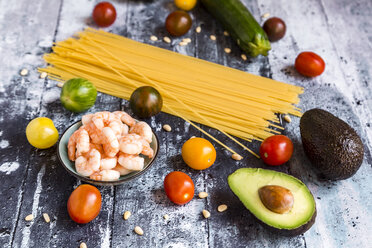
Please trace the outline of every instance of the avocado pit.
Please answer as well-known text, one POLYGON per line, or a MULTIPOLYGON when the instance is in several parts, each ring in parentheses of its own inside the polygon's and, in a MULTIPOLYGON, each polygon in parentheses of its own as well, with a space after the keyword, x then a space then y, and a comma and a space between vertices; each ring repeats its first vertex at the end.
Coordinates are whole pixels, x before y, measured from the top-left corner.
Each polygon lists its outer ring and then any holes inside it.
POLYGON ((258 189, 258 193, 262 203, 267 208, 273 212, 280 214, 284 214, 289 212, 292 208, 294 203, 294 199, 293 195, 290 190, 281 186, 275 185, 267 185, 258 189))

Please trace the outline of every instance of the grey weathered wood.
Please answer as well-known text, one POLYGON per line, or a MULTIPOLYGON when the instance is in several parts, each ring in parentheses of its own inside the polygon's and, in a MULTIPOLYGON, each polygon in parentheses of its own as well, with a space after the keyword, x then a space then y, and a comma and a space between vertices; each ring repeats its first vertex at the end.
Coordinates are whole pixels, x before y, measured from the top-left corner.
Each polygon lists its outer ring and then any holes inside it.
MULTIPOLYGON (((353 178, 338 182, 323 181, 312 171, 303 151, 299 135, 299 119, 294 117, 292 123, 282 123, 286 128, 285 132, 295 143, 295 154, 289 163, 273 169, 289 173, 302 179, 309 187, 316 198, 318 209, 318 218, 312 229, 299 237, 287 238, 271 234, 256 223, 236 197, 229 190, 226 179, 229 174, 241 167, 268 167, 251 155, 246 154, 245 159, 238 162, 231 159, 228 152, 215 144, 218 156, 216 163, 209 169, 201 172, 192 170, 185 165, 180 155, 182 144, 191 136, 204 136, 179 118, 162 113, 146 121, 152 126, 160 140, 160 153, 152 168, 141 177, 129 183, 115 187, 99 187, 103 197, 102 211, 97 219, 87 225, 79 225, 70 220, 67 213, 66 204, 70 193, 81 182, 70 176, 58 163, 54 149, 38 150, 30 147, 25 138, 24 131, 28 121, 38 116, 47 116, 53 119, 60 133, 82 116, 63 110, 58 100, 59 90, 53 81, 39 79, 35 68, 43 64, 41 55, 48 50, 53 40, 63 40, 88 25, 94 27, 90 15, 95 4, 100 1, 80 0, 48 1, 18 1, 15 5, 0 0, 0 68, 0 148, 0 178, 2 182, 0 208, 0 247, 77 247, 83 240, 90 247, 366 247, 372 242, 368 234, 372 227, 372 206, 369 200, 372 189, 369 176, 372 162, 370 152, 372 141, 371 123, 372 111, 370 82, 372 61, 370 53, 372 26, 369 20, 372 13, 372 3, 368 0, 346 1, 325 1, 321 0, 301 1, 242 1, 262 23, 260 15, 266 13, 283 18, 287 25, 287 33, 284 39, 272 44, 273 48, 268 57, 251 58, 244 62, 240 57, 241 52, 230 37, 225 37, 221 26, 200 6, 191 12, 194 22, 192 30, 181 38, 172 38, 172 44, 161 42, 163 36, 169 36, 163 26, 166 15, 176 9, 171 1, 114 1, 118 14, 116 22, 108 30, 147 43, 275 79, 305 87, 300 106, 304 110, 316 107, 325 108, 347 121, 360 133, 366 146, 366 158, 362 167, 353 178), (184 171, 194 179, 196 193, 206 191, 211 195, 205 199, 196 198, 184 206, 176 206, 166 198, 163 188, 163 180, 166 174, 175 170, 184 171), (318 53, 326 60, 327 66, 324 74, 314 79, 303 78, 293 68, 293 62, 298 53, 304 50, 311 50, 318 53), (193 40, 187 47, 176 46, 185 36, 193 40), (230 207, 225 213, 217 213, 217 205, 225 203, 230 207), (145 233, 143 237, 132 232, 135 225, 141 226, 145 233), (17 73, 24 67, 30 69, 30 74, 24 78, 17 73), (161 127, 166 122, 174 128, 171 133, 164 132, 161 127), (132 216, 127 222, 122 219, 124 210, 132 211, 132 216), (211 218, 205 220, 200 213, 204 209, 211 211, 211 218), (46 224, 42 218, 44 211, 50 215, 52 223, 46 224), (34 222, 25 222, 24 217, 31 213, 36 215, 34 222), (149 40, 150 35, 156 35, 160 41, 154 42, 149 40), (202 31, 199 35, 193 30, 200 24, 202 31), (231 54, 224 54, 224 47, 232 48, 231 54), (209 39, 211 34, 217 35, 217 42, 209 39), (171 217, 167 221, 162 218, 165 213, 171 217)), ((126 101, 100 93, 96 103, 90 111, 129 109, 126 101)), ((240 149, 216 130, 206 129, 235 149, 240 149)), ((259 143, 254 142, 248 146, 257 152, 259 143)))

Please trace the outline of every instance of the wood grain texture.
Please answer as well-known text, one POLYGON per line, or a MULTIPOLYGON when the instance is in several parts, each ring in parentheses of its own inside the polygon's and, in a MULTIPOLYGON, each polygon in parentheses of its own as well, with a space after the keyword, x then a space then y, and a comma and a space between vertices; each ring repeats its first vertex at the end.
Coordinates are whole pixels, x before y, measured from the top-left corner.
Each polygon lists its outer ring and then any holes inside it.
MULTIPOLYGON (((299 118, 292 118, 292 123, 282 123, 286 127, 285 134, 291 137, 296 147, 294 155, 288 164, 274 169, 294 175, 306 183, 315 196, 319 215, 313 228, 303 235, 291 238, 271 234, 256 223, 245 208, 228 188, 226 177, 240 167, 268 167, 248 153, 242 161, 233 161, 226 150, 215 144, 218 156, 214 166, 205 171, 194 171, 185 165, 180 155, 182 145, 190 136, 204 136, 179 118, 162 113, 147 120, 160 139, 159 156, 151 169, 141 177, 126 184, 114 187, 98 187, 103 196, 102 211, 97 219, 87 225, 78 225, 69 219, 66 207, 67 200, 70 194, 81 182, 70 176, 57 161, 55 147, 45 150, 34 149, 27 142, 24 131, 28 121, 39 116, 51 117, 61 133, 70 125, 81 118, 81 114, 73 114, 62 108, 59 101, 59 89, 54 81, 39 79, 35 68, 44 65, 41 57, 43 53, 49 51, 54 40, 62 40, 87 26, 95 27, 90 17, 92 9, 98 0, 74 0, 30 1, 20 0, 13 4, 0 0, 0 107, 0 177, 1 183, 0 220, 0 247, 78 247, 81 242, 87 243, 88 247, 311 247, 368 247, 372 240, 368 234, 372 227, 371 178, 372 160, 371 156, 372 138, 371 126, 372 114, 371 81, 372 5, 370 0, 340 1, 311 0, 307 1, 263 0, 243 1, 260 23, 264 21, 260 16, 265 13, 280 17, 287 22, 287 34, 280 42, 273 43, 268 57, 249 58, 246 62, 240 58, 241 52, 230 37, 224 36, 222 27, 199 5, 191 13, 194 21, 192 30, 181 38, 172 38, 171 45, 162 41, 163 36, 169 36, 163 27, 166 15, 176 9, 171 0, 151 1, 118 0, 113 2, 118 13, 116 22, 106 30, 146 43, 271 78, 305 87, 300 106, 304 110, 319 107, 326 109, 351 124, 361 136, 366 148, 365 160, 357 174, 350 179, 337 182, 324 181, 313 172, 302 148, 299 133, 299 118), (163 180, 166 174, 175 170, 186 172, 194 180, 196 194, 201 191, 209 192, 209 197, 202 199, 195 198, 185 206, 176 206, 169 201, 163 192, 163 180), (326 71, 322 76, 312 79, 301 77, 292 66, 298 52, 312 50, 323 57, 327 64, 326 71), (187 46, 177 46, 185 36, 193 41, 187 46), (145 231, 143 236, 136 235, 133 230, 137 224, 145 231), (125 222, 121 215, 127 210, 132 212, 131 218, 125 222), (229 205, 227 211, 219 213, 216 208, 221 204, 229 205), (210 219, 204 219, 201 213, 204 208, 211 212, 210 219), (162 124, 171 124, 172 132, 162 131, 162 124), (46 224, 41 216, 45 212, 49 214, 51 222, 46 224), (29 69, 29 75, 21 77, 18 72, 23 68, 29 69), (36 218, 31 222, 25 222, 24 217, 32 213, 36 218), (149 39, 152 34, 160 39, 154 42, 149 39), (194 29, 201 25, 202 33, 196 33, 194 29), (224 52, 225 47, 233 49, 229 55, 224 52), (212 34, 217 36, 216 42, 209 39, 212 34), (163 214, 169 214, 169 221, 163 218, 163 214)), ((120 109, 130 112, 127 101, 99 93, 96 104, 89 112, 105 110, 114 111, 120 109)), ((206 128, 211 133, 234 148, 240 149, 215 130, 206 128)), ((248 144, 253 150, 258 151, 259 142, 248 144)))

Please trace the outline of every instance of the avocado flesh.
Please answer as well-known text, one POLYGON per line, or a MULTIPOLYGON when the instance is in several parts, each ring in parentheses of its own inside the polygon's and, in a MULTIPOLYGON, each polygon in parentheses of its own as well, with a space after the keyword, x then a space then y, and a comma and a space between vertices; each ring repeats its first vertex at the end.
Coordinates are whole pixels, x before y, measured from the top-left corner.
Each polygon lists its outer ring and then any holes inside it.
POLYGON ((325 110, 319 109, 311 109, 303 114, 300 121, 300 129, 302 141, 305 153, 315 168, 327 179, 336 180, 346 179, 354 175, 360 167, 362 163, 364 155, 364 148, 360 138, 353 128, 352 128, 345 122, 325 110))
POLYGON ((296 178, 286 174, 274 171, 257 168, 243 168, 237 170, 228 177, 228 183, 231 189, 234 193, 251 213, 258 219, 260 223, 272 230, 287 236, 291 236, 298 235, 306 231, 311 227, 315 220, 316 212, 316 205, 313 197, 306 185, 296 178), (261 201, 258 193, 258 189, 267 185, 278 185, 287 188, 292 192, 294 199, 294 203, 292 209, 287 214, 279 214, 267 209, 261 201))

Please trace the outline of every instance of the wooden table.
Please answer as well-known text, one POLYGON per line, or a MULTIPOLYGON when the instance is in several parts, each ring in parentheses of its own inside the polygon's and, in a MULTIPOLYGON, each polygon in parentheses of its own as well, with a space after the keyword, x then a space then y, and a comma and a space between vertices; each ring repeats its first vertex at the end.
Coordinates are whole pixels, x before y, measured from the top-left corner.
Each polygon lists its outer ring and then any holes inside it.
MULTIPOLYGON (((82 241, 90 247, 326 247, 372 247, 372 216, 371 147, 372 93, 371 89, 372 65, 372 2, 368 0, 317 0, 301 1, 269 0, 243 1, 261 23, 264 12, 286 20, 287 34, 281 41, 272 44, 272 50, 268 57, 251 58, 244 62, 240 57, 241 52, 231 39, 223 35, 223 29, 200 5, 192 11, 194 23, 191 31, 183 37, 174 39, 170 45, 161 41, 166 34, 163 23, 166 17, 175 8, 171 0, 145 1, 118 0, 113 2, 118 12, 116 23, 106 30, 143 42, 278 80, 305 87, 300 106, 304 111, 318 106, 329 111, 351 124, 361 136, 366 148, 364 163, 356 175, 347 180, 335 182, 321 181, 310 168, 309 162, 304 155, 299 134, 299 119, 294 117, 292 123, 284 123, 286 135, 290 136, 295 145, 295 152, 290 162, 275 169, 289 173, 303 180, 310 188, 316 199, 318 214, 316 222, 308 232, 297 237, 289 238, 271 234, 256 223, 244 207, 229 189, 226 180, 229 174, 241 167, 267 167, 259 160, 247 153, 244 160, 238 162, 231 159, 229 153, 216 144, 218 159, 211 169, 199 172, 189 169, 184 163, 180 155, 180 149, 185 140, 192 136, 203 136, 199 132, 180 119, 163 113, 147 120, 160 138, 160 153, 153 167, 143 176, 129 183, 114 187, 99 187, 103 197, 102 209, 98 218, 86 225, 79 225, 70 220, 66 208, 67 200, 72 190, 82 183, 67 173, 57 160, 56 147, 45 150, 37 150, 29 145, 25 136, 25 127, 30 120, 39 116, 46 116, 52 118, 60 133, 82 116, 63 109, 59 100, 60 90, 54 81, 39 78, 37 67, 45 66, 41 55, 51 50, 52 43, 66 38, 87 26, 94 26, 90 18, 92 10, 97 1, 83 0, 26 0, 10 1, 0 0, 0 7, 0 181, 1 198, 0 205, 0 247, 78 247, 82 241), (184 171, 194 179, 196 192, 205 191, 210 195, 205 199, 196 198, 184 206, 176 206, 167 199, 163 190, 163 180, 166 174, 175 170, 184 171), (298 53, 306 50, 315 51, 326 60, 326 71, 319 77, 312 79, 302 77, 293 68, 293 63, 298 53), (189 37, 192 41, 189 45, 181 47, 176 44, 184 37, 189 37), (137 224, 144 229, 144 236, 136 235, 133 230, 137 224), (123 221, 122 214, 128 209, 133 213, 129 221, 123 221), (218 213, 216 209, 222 203, 229 207, 226 212, 218 213), (174 130, 168 133, 162 130, 162 124, 170 124, 174 130), (211 212, 210 219, 204 219, 201 212, 205 208, 211 212), (42 213, 49 213, 51 223, 44 223, 42 213), (32 213, 36 218, 29 223, 23 219, 32 213), (25 77, 18 74, 23 67, 30 72, 25 77), (208 38, 212 33, 218 37, 214 43, 208 38), (203 27, 200 35, 194 31, 197 26, 203 27), (224 52, 225 46, 232 49, 231 55, 224 52), (151 34, 157 36, 159 41, 150 41, 151 34), (162 219, 164 214, 169 214, 169 220, 162 219)), ((96 104, 89 112, 108 110, 129 109, 126 101, 99 93, 96 104)), ((232 147, 237 148, 216 131, 205 128, 232 147)), ((253 143, 248 146, 257 151, 260 143, 253 143)))

